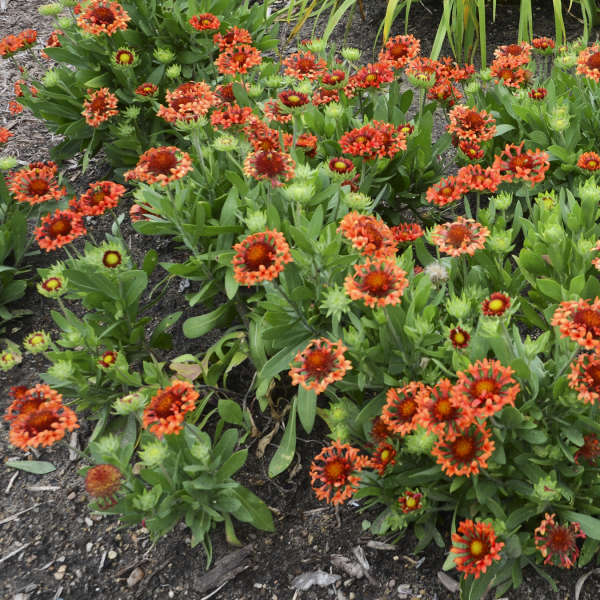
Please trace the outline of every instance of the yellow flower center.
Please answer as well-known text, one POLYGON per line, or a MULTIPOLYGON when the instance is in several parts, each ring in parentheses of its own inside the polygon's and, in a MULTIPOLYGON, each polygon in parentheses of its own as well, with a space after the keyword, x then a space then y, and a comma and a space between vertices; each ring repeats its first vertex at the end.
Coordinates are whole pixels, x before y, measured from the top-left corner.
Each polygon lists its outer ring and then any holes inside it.
POLYGON ((407 507, 410 508, 414 508, 416 505, 416 501, 414 497, 410 496, 408 496, 405 501, 407 507))
POLYGON ((498 299, 493 299, 489 304, 489 309, 495 312, 501 311, 504 307, 504 303, 502 300, 498 299))
POLYGON ((479 540, 475 540, 471 542, 470 547, 470 552, 472 556, 481 556, 484 552, 485 548, 484 544, 480 541, 479 540))

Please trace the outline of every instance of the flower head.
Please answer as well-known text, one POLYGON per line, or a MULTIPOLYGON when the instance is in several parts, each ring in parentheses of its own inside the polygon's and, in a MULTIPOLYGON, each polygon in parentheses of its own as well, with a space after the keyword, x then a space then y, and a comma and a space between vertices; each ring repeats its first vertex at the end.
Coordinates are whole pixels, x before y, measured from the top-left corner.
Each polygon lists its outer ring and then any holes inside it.
POLYGON ((390 228, 395 241, 398 243, 410 242, 415 240, 424 235, 424 232, 420 225, 416 223, 410 223, 400 223, 397 225, 390 228))
POLYGON ((332 342, 326 338, 312 339, 307 347, 295 356, 293 362, 301 364, 297 367, 290 363, 291 368, 289 372, 293 385, 301 384, 306 390, 312 390, 317 394, 322 393, 333 381, 340 381, 351 367, 351 362, 344 357, 344 353, 347 349, 340 340, 332 342))
POLYGON ((36 331, 29 334, 24 338, 23 343, 23 347, 31 353, 35 354, 43 352, 47 349, 51 342, 51 338, 46 332, 42 331, 36 331))
POLYGON ((367 306, 372 308, 398 304, 408 283, 406 272, 399 267, 393 259, 386 258, 376 259, 367 258, 365 263, 354 265, 355 274, 346 276, 345 283, 345 289, 351 300, 363 300, 367 306))
POLYGON ((295 163, 289 154, 275 150, 259 150, 248 154, 244 161, 244 172, 247 176, 252 177, 259 181, 268 179, 274 187, 278 187, 282 185, 281 180, 286 181, 290 180, 294 175, 295 163))
POLYGON ((282 233, 275 230, 268 230, 264 232, 252 234, 232 248, 237 252, 232 261, 234 268, 234 278, 243 285, 254 285, 260 282, 273 280, 282 272, 286 263, 293 262, 289 251, 289 247, 282 233))
POLYGON ((489 230, 485 227, 471 219, 466 219, 463 217, 458 217, 454 223, 449 223, 438 225, 434 228, 431 238, 432 242, 443 252, 451 256, 455 257, 465 253, 472 256, 475 251, 484 247, 485 241, 489 234, 489 230))
POLYGON ((243 125, 247 123, 248 119, 252 113, 252 107, 241 107, 235 103, 224 105, 227 107, 222 110, 215 110, 211 115, 211 123, 215 128, 228 129, 236 125, 243 125))
POLYGON ((386 424, 395 434, 399 434, 403 436, 415 430, 419 423, 419 411, 422 405, 424 398, 429 394, 429 387, 421 382, 413 381, 402 387, 388 389, 386 396, 386 403, 382 410, 382 419, 386 424))
POLYGON ((550 53, 554 50, 555 46, 555 41, 551 38, 545 37, 532 38, 532 46, 534 50, 542 54, 550 53))
POLYGON ((352 245, 359 250, 364 255, 373 258, 387 258, 395 255, 396 251, 396 241, 392 232, 388 226, 382 221, 371 215, 363 215, 354 211, 347 214, 342 220, 338 229, 348 239, 352 241, 352 245))
POLYGON ((464 194, 468 191, 468 188, 458 181, 455 176, 450 175, 432 186, 429 187, 426 193, 426 198, 427 202, 432 203, 440 207, 447 205, 462 198, 464 194))
POLYGON ((225 34, 217 33, 213 35, 213 41, 219 48, 220 51, 243 44, 252 44, 252 37, 249 31, 245 29, 234 26, 227 30, 225 34))
POLYGON ((284 74, 299 80, 307 79, 312 81, 316 80, 325 75, 327 68, 327 64, 325 60, 319 58, 309 51, 294 53, 282 60, 282 63, 285 68, 284 74))
POLYGON ((394 73, 389 63, 385 62, 377 62, 379 63, 369 64, 360 68, 355 74, 350 77, 344 91, 348 97, 352 97, 356 87, 364 89, 371 88, 379 88, 382 84, 394 82, 394 73))
POLYGON ((370 460, 369 467, 375 469, 382 477, 388 465, 393 466, 395 462, 396 451, 391 444, 383 442, 378 445, 370 460))
POLYGON ((466 330, 458 326, 450 330, 449 338, 454 348, 462 349, 468 347, 470 339, 470 334, 466 330))
POLYGON ((128 48, 119 48, 112 56, 112 62, 116 67, 129 68, 134 66, 139 61, 139 57, 137 53, 132 49, 128 48))
POLYGON ((511 305, 511 300, 509 296, 499 292, 495 292, 483 301, 481 308, 484 315, 489 316, 502 316, 511 305))
POLYGON ((476 362, 468 368, 466 372, 459 371, 457 375, 458 379, 451 393, 451 402, 455 405, 461 407, 475 417, 486 418, 498 412, 509 403, 512 407, 520 390, 520 385, 512 378, 513 370, 509 367, 504 367, 499 361, 484 359, 476 362))
POLYGON ((459 169, 457 176, 457 183, 462 186, 468 191, 483 191, 492 193, 496 192, 502 180, 499 172, 492 167, 484 168, 478 164, 470 164, 459 169))
POLYGON ((86 123, 92 127, 97 127, 102 123, 108 120, 109 118, 118 114, 117 106, 118 100, 116 96, 110 92, 108 88, 102 88, 95 91, 89 88, 87 92, 88 96, 84 103, 84 109, 81 114, 85 117, 86 123))
POLYGON ((423 508, 422 502, 423 494, 410 490, 406 490, 403 495, 398 498, 398 502, 403 513, 405 514, 419 510, 423 508))
POLYGON ((158 92, 158 86, 154 84, 149 82, 145 82, 137 86, 135 90, 135 94, 145 97, 154 97, 158 92))
POLYGON ((115 351, 105 351, 102 355, 97 362, 100 367, 107 369, 114 365, 116 362, 119 354, 115 351))
POLYGON ((204 82, 188 82, 180 85, 174 90, 166 92, 166 98, 167 106, 160 105, 156 115, 168 122, 173 123, 178 121, 189 122, 193 122, 206 115, 210 108, 219 104, 219 98, 212 90, 208 84, 204 82))
POLYGON ((554 313, 551 323, 551 325, 559 327, 561 337, 569 337, 588 350, 600 351, 600 298, 596 298, 592 301, 582 299, 575 301, 567 301, 560 303, 554 313))
POLYGON ((3 144, 8 142, 9 138, 13 136, 14 134, 7 129, 3 127, 0 127, 0 144, 3 144))
POLYGON ((400 35, 392 37, 386 42, 385 46, 380 52, 377 59, 382 62, 385 61, 391 64, 392 68, 399 69, 404 67, 414 58, 420 53, 420 41, 409 33, 408 35, 400 35))
POLYGON ((535 530, 535 545, 545 559, 543 564, 550 564, 564 568, 570 568, 574 566, 579 555, 579 549, 577 545, 577 538, 586 538, 586 535, 581 530, 579 523, 573 522, 566 524, 558 525, 555 520, 555 514, 551 514, 546 513, 545 518, 535 530))
POLYGON ((450 477, 455 476, 468 476, 479 473, 480 469, 487 468, 487 461, 495 449, 495 445, 491 439, 491 434, 485 425, 475 423, 462 430, 456 431, 456 435, 451 439, 444 437, 437 441, 430 453, 437 458, 437 463, 441 465, 442 470, 450 477))
POLYGON ((595 466, 597 461, 597 458, 600 457, 600 441, 595 434, 586 434, 584 437, 584 443, 575 453, 574 457, 576 464, 579 464, 581 457, 591 464, 595 466))
POLYGON ((99 35, 104 34, 111 36, 119 30, 127 30, 127 24, 130 19, 128 14, 118 2, 106 0, 92 0, 78 17, 77 22, 78 26, 85 31, 93 35, 99 35))
POLYGON ((539 101, 543 101, 547 94, 547 90, 546 88, 538 87, 540 88, 535 88, 530 90, 528 93, 529 97, 534 100, 539 101))
POLYGON ((530 71, 522 68, 523 62, 518 58, 508 55, 500 56, 495 59, 490 67, 490 74, 493 76, 496 83, 500 83, 508 87, 518 88, 529 79, 531 75, 530 71))
POLYGON ((537 149, 534 151, 529 150, 523 151, 524 142, 518 145, 507 144, 501 154, 495 158, 492 168, 500 172, 503 181, 510 182, 521 180, 529 181, 533 187, 535 184, 544 180, 546 171, 549 169, 549 153, 537 149))
POLYGON ((195 15, 190 18, 189 22, 192 27, 198 31, 210 31, 219 29, 221 24, 219 19, 215 15, 211 13, 204 13, 195 15))
POLYGON ((577 162, 578 167, 587 171, 595 171, 600 169, 600 155, 594 152, 585 152, 580 155, 577 162))
POLYGON ((225 48, 215 61, 215 65, 220 73, 227 75, 245 74, 248 70, 260 64, 262 60, 260 51, 254 47, 247 44, 243 44, 232 47, 225 48))
POLYGON ((143 428, 147 429, 157 437, 161 438, 166 434, 178 434, 183 428, 184 415, 196 408, 196 401, 199 396, 190 382, 174 380, 170 386, 159 390, 151 399, 150 404, 144 409, 142 423, 143 428))
POLYGON ((86 216, 101 215, 109 209, 116 208, 121 197, 126 191, 125 187, 111 181, 99 181, 89 184, 88 189, 80 198, 78 201, 71 201, 71 207, 76 211, 86 216))
POLYGON ((22 360, 22 356, 20 352, 16 348, 10 348, 0 351, 0 370, 7 371, 9 370, 18 364, 20 364, 22 360))
POLYGON ((65 245, 71 242, 75 239, 87 233, 83 223, 83 216, 71 210, 57 210, 53 214, 49 214, 43 217, 41 221, 41 225, 35 229, 34 233, 40 247, 48 252, 65 245))
POLYGON ((42 404, 52 402, 62 402, 62 396, 57 392, 45 384, 38 384, 31 388, 24 386, 11 387, 10 394, 14 400, 9 406, 4 416, 4 420, 10 422, 16 420, 19 416, 28 414, 34 412, 39 409, 42 404))
POLYGON ((118 468, 110 464, 99 464, 88 469, 85 478, 85 487, 90 497, 100 502, 100 507, 107 507, 111 505, 115 502, 114 496, 119 490, 122 484, 123 475, 118 468))
POLYGON ((313 460, 310 470, 311 484, 318 499, 322 500, 335 505, 341 504, 351 497, 358 488, 360 478, 356 473, 362 470, 370 462, 368 457, 359 455, 359 450, 347 444, 342 444, 338 441, 334 441, 332 445, 324 448, 313 460))
POLYGON ((133 170, 127 171, 124 175, 125 180, 134 179, 148 183, 148 184, 159 183, 164 186, 171 182, 182 178, 193 168, 189 154, 173 146, 162 146, 149 149, 139 157, 137 165, 133 170))
POLYGON ((480 143, 492 139, 496 133, 495 120, 491 115, 484 110, 480 111, 461 105, 457 105, 449 112, 449 118, 450 122, 447 128, 449 132, 455 136, 460 140, 465 140, 476 141, 480 143))
MULTIPOLYGON (((59 36, 64 35, 64 31, 60 30, 55 30, 51 33, 46 42, 45 47, 48 48, 54 48, 61 47, 61 44, 59 36)), ((43 49, 40 53, 43 58, 49 59, 48 55, 43 49)))
POLYGON ((585 76, 586 78, 594 80, 596 83, 600 82, 600 45, 596 43, 580 52, 577 59, 577 66, 576 73, 585 76))
POLYGON ((28 168, 21 169, 12 174, 8 186, 17 201, 34 205, 54 200, 58 201, 65 195, 66 191, 65 187, 60 187, 56 179, 56 164, 50 163, 31 163, 28 168))
POLYGON ((577 391, 579 399, 585 403, 594 404, 600 401, 600 358, 597 354, 581 353, 571 365, 570 372, 568 376, 569 387, 577 391))
POLYGON ((495 532, 491 524, 485 523, 480 521, 476 523, 469 519, 459 523, 458 533, 452 534, 452 546, 451 551, 455 556, 456 569, 468 575, 473 575, 475 579, 479 578, 495 560, 500 560, 500 550, 504 547, 505 543, 497 541, 495 532))

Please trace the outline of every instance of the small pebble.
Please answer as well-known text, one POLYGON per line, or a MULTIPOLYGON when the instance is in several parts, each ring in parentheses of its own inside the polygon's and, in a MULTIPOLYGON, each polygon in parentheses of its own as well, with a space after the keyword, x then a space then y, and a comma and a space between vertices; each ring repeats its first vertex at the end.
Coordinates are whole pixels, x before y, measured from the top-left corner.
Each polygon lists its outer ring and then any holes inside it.
POLYGON ((57 570, 54 574, 53 577, 54 575, 55 580, 59 581, 63 579, 65 575, 65 573, 67 566, 63 564, 57 570))
POLYGON ((174 594, 173 590, 169 590, 168 594, 169 598, 174 598, 175 594, 174 594))
POLYGON ((93 544, 92 542, 88 542, 86 545, 86 552, 88 553, 92 550, 93 546, 93 544))
POLYGON ((88 517, 86 516, 84 520, 86 524, 88 527, 92 527, 93 526, 93 522, 90 517, 88 517))
POLYGON ((349 595, 349 600, 353 600, 357 597, 356 596, 354 592, 350 592, 349 595))
POLYGON ((75 492, 71 492, 67 497, 67 500, 73 501, 76 497, 76 493, 75 492))
POLYGON ((117 557, 117 552, 113 550, 110 550, 108 553, 108 559, 113 560, 117 557))
POLYGON ((143 579, 144 576, 144 572, 139 566, 132 571, 127 579, 127 587, 133 587, 143 579))

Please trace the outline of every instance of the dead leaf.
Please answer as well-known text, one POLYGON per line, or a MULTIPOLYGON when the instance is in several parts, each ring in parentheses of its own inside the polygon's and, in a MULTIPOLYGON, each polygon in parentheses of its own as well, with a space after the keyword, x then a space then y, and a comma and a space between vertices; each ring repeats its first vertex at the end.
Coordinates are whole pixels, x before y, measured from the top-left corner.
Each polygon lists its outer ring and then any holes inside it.
POLYGON ((367 547, 378 550, 395 550, 397 549, 396 545, 386 543, 377 541, 375 540, 371 540, 366 543, 367 547))
POLYGON ((342 555, 336 555, 331 555, 331 562, 334 567, 343 571, 349 576, 353 578, 361 579, 365 575, 365 571, 363 567, 357 562, 342 555))
POLYGON ((201 365, 194 363, 171 362, 169 366, 170 368, 183 378, 191 382, 193 382, 197 378, 203 373, 203 369, 201 365))
POLYGON ((584 584, 588 577, 595 574, 600 574, 600 568, 595 568, 597 569, 593 569, 586 574, 580 577, 577 581, 575 587, 575 600, 579 600, 582 588, 584 584))
POLYGON ((310 589, 314 584, 323 587, 333 584, 338 581, 341 577, 337 575, 327 573, 321 570, 303 573, 292 580, 291 585, 297 590, 304 591, 310 589))
POLYGON ((365 571, 370 571, 370 566, 366 558, 364 551, 361 546, 355 546, 352 551, 361 566, 365 571))
POLYGON ((275 425, 273 429, 267 434, 260 439, 257 445, 256 453, 256 457, 259 459, 263 457, 267 446, 270 443, 280 427, 280 422, 278 421, 275 425))
POLYGON ((437 577, 441 584, 452 593, 455 593, 459 591, 460 586, 459 582, 449 576, 441 571, 437 571, 437 577))

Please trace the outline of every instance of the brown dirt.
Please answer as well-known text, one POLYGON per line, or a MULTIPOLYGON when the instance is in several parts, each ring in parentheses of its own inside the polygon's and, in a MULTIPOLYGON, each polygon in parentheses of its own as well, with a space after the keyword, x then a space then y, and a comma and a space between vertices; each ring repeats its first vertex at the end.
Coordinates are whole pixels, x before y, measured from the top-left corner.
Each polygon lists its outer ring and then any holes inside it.
MULTIPOLYGON (((180 526, 153 546, 144 527, 123 528, 114 517, 90 514, 79 471, 83 464, 81 460, 70 461, 65 445, 43 451, 41 458, 53 462, 58 470, 39 477, 7 468, 0 471, 0 559, 23 545, 23 550, 0 563, 0 597, 8 600, 41 599, 85 600, 110 597, 115 600, 185 598, 199 600, 209 597, 197 589, 205 570, 203 551, 189 548, 189 531, 180 526), (134 587, 127 587, 127 577, 139 566, 144 576, 134 587), (28 507, 33 509, 10 522, 1 521, 28 507)), ((370 537, 362 533, 361 521, 371 515, 358 513, 358 507, 347 505, 339 512, 339 524, 333 509, 320 505, 310 490, 308 474, 310 459, 321 449, 324 431, 315 431, 312 439, 299 441, 295 475, 284 474, 272 481, 267 477, 267 465, 275 449, 272 444, 263 459, 257 459, 252 444, 249 461, 243 472, 243 481, 275 510, 276 533, 266 535, 246 526, 238 526, 238 538, 255 546, 246 570, 211 597, 217 600, 308 600, 337 599, 378 600, 402 598, 396 590, 401 583, 410 586, 409 598, 424 600, 449 600, 456 597, 439 584, 436 574, 443 564, 445 552, 433 546, 419 556, 411 555, 416 542, 411 534, 402 538, 394 551, 373 550, 365 546, 370 537), (300 573, 319 569, 330 571, 330 554, 343 554, 351 559, 353 546, 362 545, 371 566, 372 581, 342 576, 341 587, 315 588, 295 595, 289 581, 300 573), (425 558, 416 569, 415 559, 425 558)), ((15 134, 3 152, 15 155, 23 162, 48 159, 48 148, 58 141, 36 120, 25 112, 15 118, 6 111, 16 73, 5 60, 0 71, 0 125, 9 126, 15 134)), ((512 600, 565 600, 573 598, 575 582, 586 570, 552 571, 559 582, 559 593, 552 593, 545 582, 532 572, 526 572, 526 581, 518 591, 507 595, 512 600)), ((37 12, 41 0, 10 0, 8 10, 0 15, 0 30, 4 36, 30 26, 38 29, 40 39, 45 39, 51 30, 37 12)), ((22 305, 34 313, 9 327, 9 337, 17 342, 34 329, 53 330, 48 314, 51 303, 30 289, 22 305)), ((365 2, 366 18, 355 17, 347 39, 364 49, 372 48, 375 31, 384 14, 385 1, 365 2)), ((11 385, 38 383, 38 374, 47 368, 44 358, 27 356, 19 367, 0 375, 0 412, 7 406, 7 391, 11 385)), ((415 7, 409 31, 421 39, 427 52, 440 17, 439 0, 429 0, 415 7)), ((517 9, 504 7, 499 21, 490 28, 489 47, 516 40, 517 9)), ((142 237, 129 229, 125 235, 132 247, 157 247, 163 259, 174 256, 172 246, 142 237)), ((74 163, 68 165, 67 176, 79 191, 102 173, 103 165, 99 160, 84 177, 80 177, 74 163)), ((549 2, 536 7, 536 35, 552 35, 553 27, 549 2)), ((157 319, 177 308, 185 308, 176 285, 156 310, 157 319)), ((0 424, 0 453, 4 461, 24 455, 8 444, 6 423, 0 424)), ((251 379, 251 372, 243 365, 230 385, 243 394, 251 379)), ((214 536, 214 557, 216 561, 231 551, 219 529, 214 536)), ((580 600, 593 600, 600 595, 599 577, 589 579, 580 600)), ((177 335, 176 354, 200 351, 199 344, 177 335)), ((264 433, 272 428, 274 420, 254 410, 257 427, 264 433)), ((90 427, 84 421, 78 435, 83 441, 90 434, 90 427)), ((49 257, 42 255, 32 258, 33 266, 46 265, 49 257)), ((108 223, 99 219, 93 227, 98 233, 108 228, 108 223)), ((575 20, 568 20, 569 36, 579 31, 575 20)))

